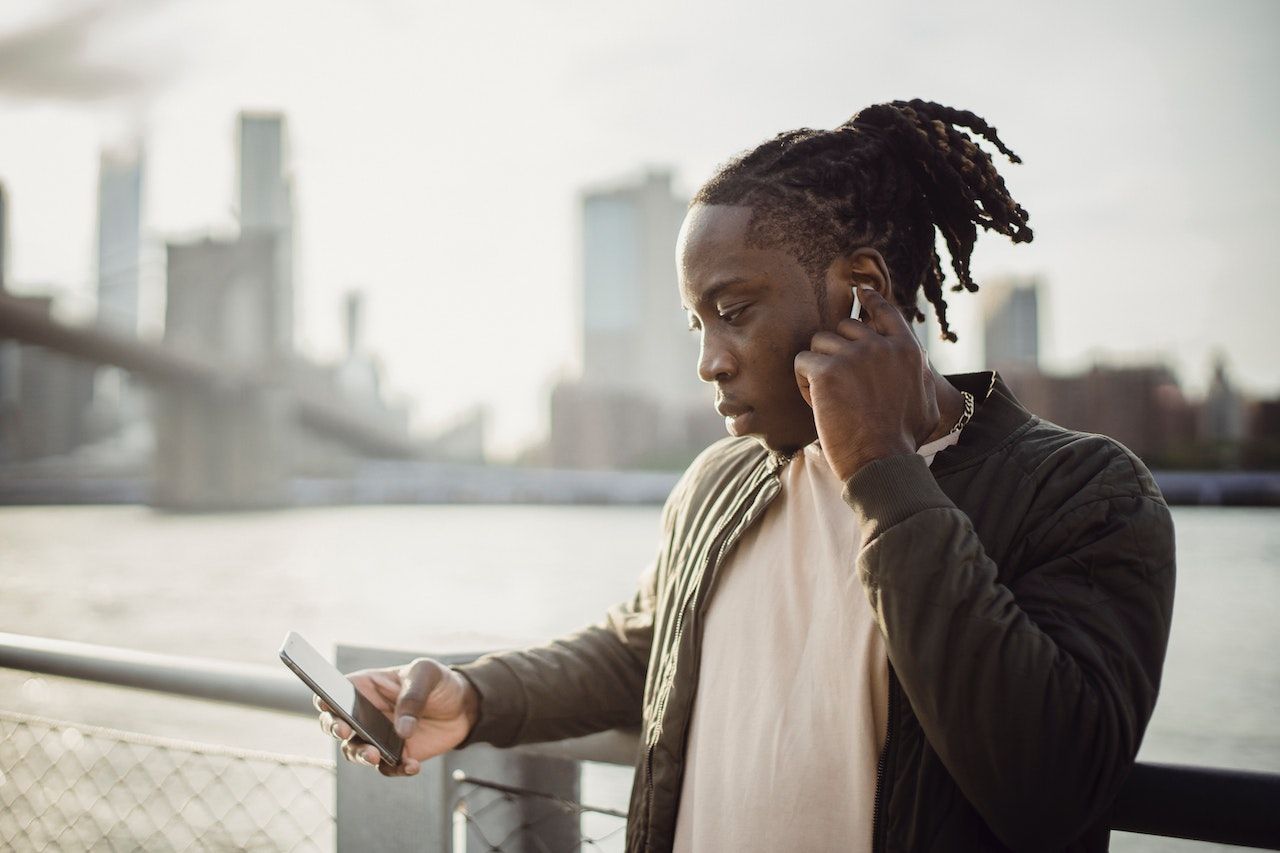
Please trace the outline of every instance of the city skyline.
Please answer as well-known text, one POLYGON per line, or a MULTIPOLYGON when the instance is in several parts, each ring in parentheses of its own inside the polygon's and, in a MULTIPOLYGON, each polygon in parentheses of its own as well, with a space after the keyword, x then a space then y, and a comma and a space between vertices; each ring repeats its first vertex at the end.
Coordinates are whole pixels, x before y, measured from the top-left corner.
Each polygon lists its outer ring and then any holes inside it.
MULTIPOLYGON (((513 453, 545 429, 545 399, 556 380, 576 374, 580 235, 574 223, 581 192, 670 163, 682 193, 691 190, 718 161, 774 132, 800 125, 831 126, 865 103, 919 95, 977 111, 996 125, 1027 165, 1000 167, 1038 232, 1032 245, 1014 248, 979 240, 977 276, 1034 275, 1043 279, 1041 352, 1047 369, 1076 369, 1095 359, 1169 361, 1193 394, 1208 386, 1213 351, 1225 351, 1232 376, 1248 391, 1265 395, 1280 391, 1270 320, 1280 307, 1272 266, 1259 256, 1267 233, 1280 222, 1279 179, 1268 153, 1280 122, 1270 92, 1278 62, 1275 8, 1236 2, 1226 15, 1179 6, 1059 10, 1051 35, 1035 11, 1007 16, 1002 59, 973 60, 964 42, 993 37, 945 8, 859 16, 835 7, 811 6, 809 16, 831 24, 815 44, 772 30, 760 9, 724 24, 708 8, 688 11, 685 28, 638 23, 629 39, 610 45, 628 24, 593 13, 508 9, 475 56, 445 42, 485 31, 475 12, 439 9, 434 18, 392 2, 365 12, 334 2, 304 21, 290 3, 252 19, 245 3, 218 10, 133 2, 114 14, 79 15, 94 50, 45 50, 34 72, 0 74, 0 177, 10 189, 9 281, 19 287, 49 285, 79 301, 91 300, 97 152, 122 138, 143 137, 147 148, 143 251, 142 312, 156 317, 155 247, 165 240, 224 233, 235 228, 234 116, 244 109, 276 109, 289 117, 300 237, 295 259, 301 348, 320 357, 342 353, 340 295, 356 286, 368 295, 368 338, 384 354, 391 389, 414 399, 423 424, 441 423, 479 402, 495 410, 495 450, 513 453), (210 37, 180 62, 162 51, 143 68, 129 56, 129 45, 201 29, 210 37), (856 21, 909 48, 901 57, 873 38, 858 56, 823 53, 856 21), (733 39, 749 48, 772 43, 778 50, 759 62, 733 61, 733 39), (1087 33, 1096 57, 1078 68, 1071 40, 1087 33), (117 68, 86 92, 72 71, 117 68), (308 53, 337 46, 344 50, 323 68, 308 53), (452 68, 460 84, 422 86, 452 68), (1018 81, 996 80, 1005 66, 1019 69, 1018 81), (641 72, 651 58, 662 67, 649 79, 641 72), (538 33, 543 44, 526 44, 521 29, 538 33), (444 370, 465 361, 466 374, 444 370)), ((950 300, 961 346, 934 347, 943 368, 971 368, 981 362, 979 299, 960 293, 950 300)), ((0 18, 1 71, 20 70, 22 38, 55 19, 33 3, 0 18)), ((681 322, 672 269, 672 322, 681 322)))

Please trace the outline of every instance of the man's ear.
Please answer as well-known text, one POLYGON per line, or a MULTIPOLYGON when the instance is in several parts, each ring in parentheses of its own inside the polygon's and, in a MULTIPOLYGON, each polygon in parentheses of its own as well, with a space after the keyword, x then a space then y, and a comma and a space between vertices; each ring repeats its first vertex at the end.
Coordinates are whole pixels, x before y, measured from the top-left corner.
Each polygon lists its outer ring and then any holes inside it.
POLYGON ((868 284, 891 304, 898 305, 893 295, 893 283, 886 263, 879 251, 873 248, 863 247, 836 258, 828 268, 825 283, 829 305, 842 316, 848 316, 852 305, 852 288, 868 284))

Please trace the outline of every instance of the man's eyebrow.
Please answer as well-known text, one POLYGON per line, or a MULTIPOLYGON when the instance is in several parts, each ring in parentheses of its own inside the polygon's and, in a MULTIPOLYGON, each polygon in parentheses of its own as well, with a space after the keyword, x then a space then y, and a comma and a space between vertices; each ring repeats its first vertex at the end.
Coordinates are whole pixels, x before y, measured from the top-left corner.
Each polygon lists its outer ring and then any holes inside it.
POLYGON ((723 291, 733 286, 745 283, 750 281, 749 277, 743 276, 737 276, 720 280, 709 287, 702 293, 697 301, 701 304, 713 304, 723 291))

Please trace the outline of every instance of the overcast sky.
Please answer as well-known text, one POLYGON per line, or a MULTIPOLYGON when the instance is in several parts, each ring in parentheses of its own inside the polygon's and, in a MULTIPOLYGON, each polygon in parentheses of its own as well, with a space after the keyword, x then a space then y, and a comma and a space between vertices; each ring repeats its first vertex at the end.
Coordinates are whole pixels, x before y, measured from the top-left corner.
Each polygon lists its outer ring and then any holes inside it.
MULTIPOLYGON (((306 352, 331 358, 340 348, 339 299, 352 286, 368 293, 368 339, 383 358, 392 389, 415 400, 420 424, 440 424, 476 402, 494 409, 494 448, 510 451, 542 430, 550 383, 577 370, 578 194, 583 187, 628 179, 647 166, 670 167, 688 193, 724 158, 786 128, 836 125, 865 104, 919 96, 973 110, 988 119, 1026 163, 1000 166, 1013 193, 1030 212, 1036 241, 1014 248, 994 234, 979 240, 974 275, 1039 274, 1047 284, 1042 305, 1045 364, 1067 371, 1098 361, 1168 360, 1191 391, 1203 389, 1214 350, 1226 353, 1233 376, 1254 393, 1280 394, 1280 265, 1272 254, 1280 226, 1280 4, 1273 2, 1010 3, 684 2, 544 2, 433 3, 416 0, 248 0, 91 3, 24 0, 0 5, 0 177, 11 195, 10 279, 25 289, 49 286, 86 311, 93 297, 97 157, 100 148, 142 137, 148 147, 143 229, 150 246, 143 299, 151 328, 156 327, 163 240, 235 232, 235 115, 242 109, 279 109, 288 115, 298 214, 298 334, 306 352)), ((944 369, 975 369, 982 363, 975 298, 962 294, 950 300, 961 343, 937 359, 944 369)), ((683 322, 673 288, 672 322, 683 322)))

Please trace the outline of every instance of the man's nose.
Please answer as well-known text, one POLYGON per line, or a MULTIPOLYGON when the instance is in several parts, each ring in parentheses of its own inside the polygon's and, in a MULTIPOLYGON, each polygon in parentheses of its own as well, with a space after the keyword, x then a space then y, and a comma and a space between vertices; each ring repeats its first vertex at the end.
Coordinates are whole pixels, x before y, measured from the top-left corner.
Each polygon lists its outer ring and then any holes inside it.
POLYGON ((736 372, 736 361, 728 349, 713 336, 704 332, 701 339, 698 371, 700 379, 705 382, 722 382, 732 377, 736 372))

